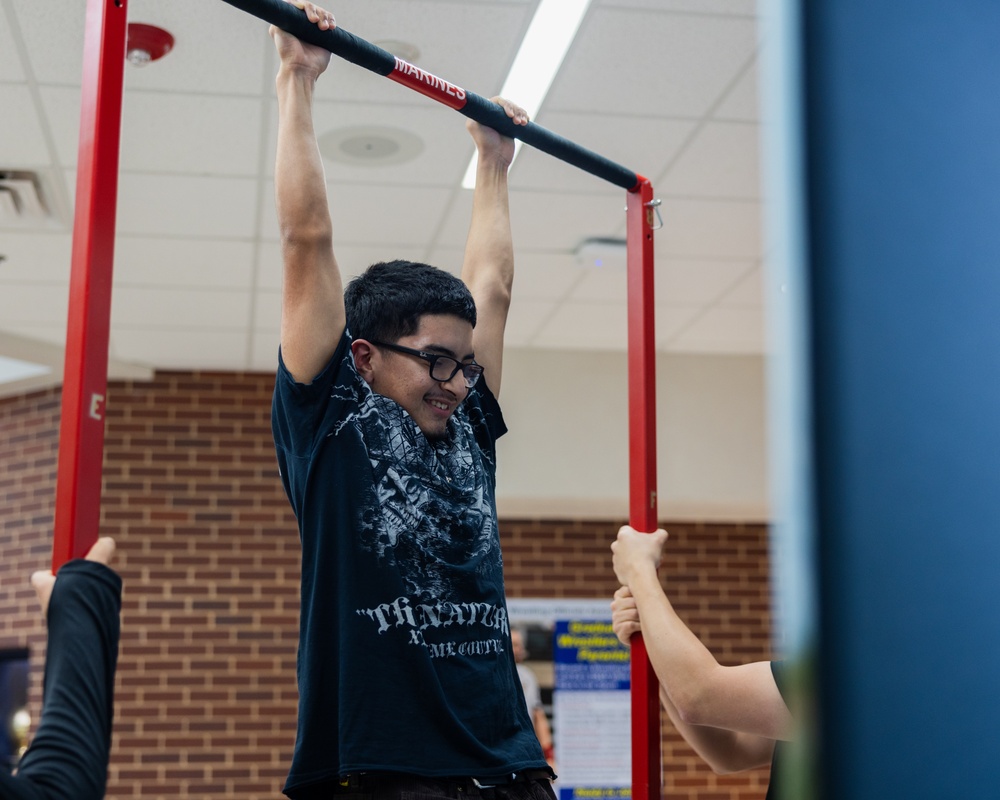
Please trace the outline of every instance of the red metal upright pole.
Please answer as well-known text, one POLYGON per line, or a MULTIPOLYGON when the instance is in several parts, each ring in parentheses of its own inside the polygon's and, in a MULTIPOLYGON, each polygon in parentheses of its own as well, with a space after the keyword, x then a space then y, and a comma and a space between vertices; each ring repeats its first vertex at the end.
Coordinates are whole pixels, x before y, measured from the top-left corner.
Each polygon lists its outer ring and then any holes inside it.
MULTIPOLYGON (((627 196, 629 430, 630 476, 630 525, 639 531, 652 532, 657 528, 655 392, 655 359, 653 269, 653 191, 650 182, 640 176, 640 182, 627 196)), ((631 642, 632 800, 658 800, 661 792, 660 724, 658 682, 648 658, 641 634, 635 634, 631 642)))
POLYGON ((54 572, 67 560, 84 555, 98 537, 104 434, 104 404, 106 395, 112 273, 122 99, 127 32, 127 0, 88 0, 84 36, 81 113, 67 339, 63 382, 52 565, 54 572))

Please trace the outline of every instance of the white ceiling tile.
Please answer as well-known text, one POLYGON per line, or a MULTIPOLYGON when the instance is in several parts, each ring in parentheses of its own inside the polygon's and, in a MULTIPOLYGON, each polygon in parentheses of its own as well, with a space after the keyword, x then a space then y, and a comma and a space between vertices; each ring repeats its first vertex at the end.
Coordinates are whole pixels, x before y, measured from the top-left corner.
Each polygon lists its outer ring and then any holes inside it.
POLYGON ((34 100, 28 87, 21 85, 5 85, 0 82, 0 105, 3 121, 0 125, 0 169, 31 169, 50 163, 50 155, 39 123, 34 100))
POLYGON ((186 173, 201 175, 256 175, 260 165, 262 103, 258 99, 241 97, 223 97, 129 91, 124 99, 120 162, 122 170, 186 173))
POLYGON ((165 287, 188 288, 195 292, 205 288, 248 289, 251 283, 253 262, 253 244, 245 241, 130 236, 124 235, 117 238, 114 271, 116 285, 136 287, 165 287))
POLYGON ((111 350, 113 357, 121 361, 144 365, 152 365, 159 369, 195 370, 199 369, 216 370, 241 370, 247 368, 248 336, 244 331, 211 331, 187 329, 151 329, 131 328, 125 331, 112 331, 111 350))
MULTIPOLYGON (((338 243, 334 246, 342 278, 345 284, 375 263, 399 257, 415 261, 423 261, 451 272, 456 275, 460 274, 462 252, 451 248, 434 252, 429 256, 425 256, 419 247, 408 247, 404 253, 390 245, 377 245, 358 247, 338 243)), ((262 290, 281 290, 281 255, 280 246, 275 242, 266 242, 261 245, 258 258, 257 287, 262 290)))
POLYGON ((61 348, 65 348, 66 342, 66 318, 65 316, 57 323, 45 324, 36 321, 24 322, 8 321, 0 316, 0 330, 7 334, 12 334, 26 339, 61 348))
POLYGON ((267 331, 273 335, 275 342, 280 331, 281 313, 281 290, 258 290, 255 295, 253 307, 253 316, 252 327, 255 332, 267 331))
MULTIPOLYGON (((317 102, 314 112, 314 126, 320 139, 346 130, 371 128, 397 130, 417 137, 422 144, 422 151, 412 160, 398 164, 360 165, 324 158, 327 179, 332 183, 366 183, 374 185, 419 184, 453 187, 460 181, 474 150, 474 144, 466 130, 464 117, 451 110, 425 100, 418 106, 356 105, 337 102, 317 102)), ((268 142, 265 147, 267 175, 273 175, 277 136, 276 103, 269 102, 268 142)))
POLYGON ((54 283, 64 286, 68 285, 72 252, 72 241, 69 234, 10 231, 4 231, 0 243, 0 254, 6 257, 0 264, 0 286, 10 287, 20 283, 54 283))
POLYGON ((65 326, 67 317, 69 294, 68 285, 52 284, 19 284, 14 291, 0 291, 0 319, 4 330, 11 333, 20 333, 19 324, 41 324, 45 326, 60 325, 65 326))
POLYGON ((659 304, 655 306, 654 333, 657 349, 667 349, 667 345, 683 330, 690 325, 702 312, 702 307, 698 305, 663 305, 659 304))
POLYGON ((686 12, 704 14, 726 14, 744 16, 752 16, 756 14, 758 0, 598 0, 599 5, 603 6, 642 9, 649 11, 676 12, 686 12))
MULTIPOLYGON (((401 0, 381 0, 377 4, 366 0, 349 0, 336 5, 335 12, 339 24, 346 30, 371 42, 395 39, 415 45, 421 53, 414 63, 435 75, 486 98, 498 92, 512 58, 511 51, 521 39, 534 7, 534 2, 466 3, 401 0)), ((412 91, 354 65, 334 64, 333 80, 320 80, 318 97, 357 102, 385 102, 393 105, 424 102, 412 91)))
POLYGON ((759 353, 764 352, 764 331, 763 318, 759 309, 736 307, 716 307, 708 309, 669 341, 668 349, 673 351, 700 352, 759 353))
POLYGON ((574 261, 572 255, 565 253, 548 253, 519 249, 515 245, 515 274, 512 295, 512 306, 528 300, 557 301, 569 297, 575 286, 585 278, 584 272, 574 261))
POLYGON ((401 252, 391 245, 387 247, 376 242, 364 246, 336 245, 335 250, 338 263, 345 285, 354 277, 358 276, 373 264, 398 258, 414 261, 425 261, 443 269, 454 266, 453 273, 457 275, 460 270, 460 262, 440 262, 425 259, 422 247, 410 245, 403 248, 401 252))
MULTIPOLYGON (((382 243, 383 259, 404 258, 426 246, 428 236, 436 229, 452 195, 462 191, 456 187, 444 188, 421 188, 400 186, 390 192, 384 187, 361 184, 348 184, 327 182, 336 246, 382 243)), ((261 231, 265 238, 278 239, 277 224, 271 201, 265 209, 261 231)), ((273 184, 269 184, 264 196, 273 199, 273 184)))
POLYGON ((760 121, 760 102, 758 90, 758 76, 757 61, 741 74, 737 81, 730 89, 713 113, 713 118, 720 120, 755 122, 760 121))
POLYGON ((264 57, 275 49, 267 34, 267 24, 224 3, 207 3, 203 0, 131 0, 129 11, 130 21, 154 25, 169 31, 175 38, 174 49, 161 59, 138 68, 128 65, 125 76, 126 90, 159 90, 210 94, 259 95, 265 87, 273 91, 274 72, 264 66, 264 57))
POLYGON ((756 44, 756 24, 752 19, 722 16, 671 14, 640 14, 630 9, 596 8, 584 19, 580 33, 551 88, 546 104, 551 110, 574 111, 597 108, 606 114, 633 114, 641 112, 666 117, 701 117, 711 107, 753 54, 756 44))
POLYGON ((620 268, 610 268, 576 267, 580 273, 580 279, 568 299, 575 301, 586 301, 593 302, 606 301, 614 303, 627 303, 628 297, 627 270, 624 266, 620 268))
POLYGON ((250 237, 254 235, 257 212, 257 182, 249 179, 122 173, 119 179, 117 228, 123 234, 204 237, 250 237))
MULTIPOLYGON (((544 108, 537 121, 545 128, 631 171, 650 179, 661 174, 695 127, 695 122, 687 120, 674 120, 637 116, 552 112, 544 108)), ((525 145, 511 170, 511 186, 516 189, 534 188, 552 191, 573 190, 595 192, 603 190, 617 193, 624 198, 623 190, 545 153, 525 145)))
POLYGON ((79 129, 81 113, 81 92, 78 86, 43 86, 38 88, 43 109, 45 124, 50 132, 55 149, 55 157, 60 167, 67 168, 75 168, 78 159, 79 141, 79 129))
POLYGON ((245 291, 174 289, 164 287, 148 288, 125 287, 115 287, 112 298, 112 326, 116 331, 134 328, 168 328, 177 330, 198 329, 206 333, 206 340, 211 340, 215 331, 222 329, 246 329, 250 319, 250 295, 245 291))
POLYGON ((669 257, 700 257, 726 259, 756 259, 761 257, 761 220, 759 203, 748 201, 726 201, 667 198, 660 207, 665 225, 657 234, 657 253, 669 257))
POLYGON ((8 0, 7 8, 13 10, 23 38, 23 45, 31 60, 30 69, 34 79, 41 83, 60 83, 79 86, 83 53, 86 3, 53 3, 40 5, 29 0, 8 0))
MULTIPOLYGON (((280 243, 271 241, 259 243, 257 251, 257 260, 255 285, 258 290, 280 290, 282 278, 282 259, 280 243)), ((338 263, 341 257, 338 252, 338 263)))
POLYGON ((707 123, 688 145, 666 175, 660 178, 659 187, 663 192, 671 195, 697 197, 713 197, 725 199, 758 199, 761 191, 758 166, 759 130, 757 125, 745 123, 707 123))
POLYGON ((627 345, 627 309, 624 303, 569 302, 565 301, 556 308, 534 340, 534 346, 558 349, 591 350, 621 350, 627 345))
POLYGON ((721 297, 753 269, 752 262, 742 261, 664 259, 657 261, 655 290, 657 302, 673 305, 710 304, 721 297))
MULTIPOLYGON (((264 23, 221 2, 130 0, 130 20, 165 26, 178 40, 173 53, 143 69, 127 68, 115 272, 116 324, 129 320, 118 345, 142 363, 183 368, 184 345, 171 346, 173 335, 194 341, 191 367, 225 360, 208 352, 217 347, 232 354, 234 369, 257 360, 273 369, 281 268, 273 199, 276 57, 264 23), (153 320, 158 330, 137 336, 153 320)), ((756 151, 737 124, 757 119, 754 0, 596 0, 538 121, 548 128, 654 180, 666 225, 656 236, 657 341, 691 328, 691 347, 746 347, 747 338, 728 334, 722 322, 706 329, 710 304, 759 314, 759 204, 730 198, 755 198, 756 151)), ((424 141, 423 153, 408 163, 375 169, 327 161, 338 257, 346 279, 374 261, 397 257, 424 260, 457 273, 469 225, 471 194, 457 186, 473 148, 461 115, 351 64, 335 63, 319 83, 315 116, 319 131, 362 126, 401 128, 424 141)), ((55 174, 50 192, 61 206, 62 224, 22 239, 3 233, 0 285, 17 316, 0 322, 51 336, 65 325, 65 298, 57 310, 40 298, 37 284, 66 282, 78 138, 83 8, 38 7, 25 0, 4 0, 16 26, 0 26, 0 99, 22 126, 0 130, 0 152, 14 159, 27 149, 43 174, 55 174), (43 113, 39 119, 17 53, 27 53, 43 113)), ((607 335, 622 325, 626 278, 580 270, 571 254, 584 237, 624 235, 624 191, 526 147, 511 173, 511 208, 517 268, 507 342, 525 346, 624 348, 624 335, 607 335)), ((486 97, 497 89, 537 0, 495 0, 481 3, 343 0, 335 10, 342 25, 369 40, 408 40, 422 50, 416 64, 486 97)))
MULTIPOLYGON (((6 17, 0 27, 0 82, 17 82, 26 80, 26 75, 21 62, 17 40, 14 35, 14 27, 17 21, 12 18, 6 17)), ((5 13, 10 13, 10 8, 4 7, 0 9, 0 19, 5 13)))
POLYGON ((456 247, 431 247, 419 253, 419 257, 410 259, 423 262, 449 272, 454 275, 460 276, 464 254, 464 249, 456 247))
POLYGON ((561 252, 570 255, 585 238, 617 235, 624 229, 625 213, 625 196, 612 194, 596 195, 587 193, 567 194, 532 192, 512 192, 510 206, 515 249, 521 248, 561 252))
POLYGON ((277 336, 269 332, 262 333, 254 332, 251 338, 251 351, 248 363, 246 365, 246 369, 260 372, 275 373, 277 369, 279 344, 277 336))
POLYGON ((504 340, 506 348, 535 346, 540 331, 546 326, 553 315, 558 304, 554 301, 527 299, 523 299, 516 302, 512 302, 508 316, 504 340))
POLYGON ((737 282, 732 287, 720 300, 719 304, 725 306, 738 306, 762 308, 764 300, 764 292, 762 270, 758 265, 751 269, 737 282))

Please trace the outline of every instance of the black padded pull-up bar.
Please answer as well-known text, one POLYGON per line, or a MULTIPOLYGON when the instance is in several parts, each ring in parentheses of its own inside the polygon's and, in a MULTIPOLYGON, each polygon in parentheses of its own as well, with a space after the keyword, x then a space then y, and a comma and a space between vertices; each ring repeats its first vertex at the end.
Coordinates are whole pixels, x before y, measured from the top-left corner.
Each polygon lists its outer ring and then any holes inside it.
POLYGON ((331 30, 322 30, 308 20, 304 12, 283 0, 224 0, 229 4, 278 27, 309 43, 319 46, 348 61, 407 86, 458 111, 464 115, 509 137, 518 139, 544 152, 626 190, 635 192, 645 178, 534 123, 523 126, 515 125, 496 104, 485 98, 435 76, 405 61, 338 26, 331 30))

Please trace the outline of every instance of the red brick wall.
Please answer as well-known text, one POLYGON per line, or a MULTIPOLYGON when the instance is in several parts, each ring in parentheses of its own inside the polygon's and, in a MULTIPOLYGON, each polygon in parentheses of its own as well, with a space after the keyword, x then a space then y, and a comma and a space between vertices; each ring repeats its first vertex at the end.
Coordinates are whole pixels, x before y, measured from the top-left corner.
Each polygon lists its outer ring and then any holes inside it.
MULTIPOLYGON (((676 611, 723 664, 735 664, 770 658, 770 595, 767 527, 757 524, 666 523, 670 536, 660 573, 676 611)), ((622 521, 506 521, 500 521, 508 595, 512 597, 540 597, 611 598, 618 585, 611 568, 610 543, 622 521)), ((766 792, 768 776, 767 769, 731 776, 715 776, 683 741, 664 714, 663 732, 664 798, 679 800, 759 800, 766 792)))
MULTIPOLYGON (((38 667, 44 658, 45 630, 35 594, 28 581, 31 572, 51 564, 51 536, 60 412, 60 391, 53 390, 7 400, 0 400, 0 649, 30 648, 34 673, 40 677, 38 667)), ((40 680, 34 680, 31 689, 32 713, 36 718, 41 695, 40 680)))
MULTIPOLYGON (((298 549, 296 527, 277 477, 269 426, 271 375, 161 373, 151 382, 118 382, 109 386, 101 532, 117 538, 115 566, 126 581, 109 798, 278 799, 295 734, 298 549)), ((50 550, 60 392, 49 391, 0 402, 0 647, 31 647, 34 672, 39 675, 45 634, 26 575, 47 564, 50 550)), ((724 664, 767 657, 770 620, 766 530, 762 525, 672 524, 668 558, 663 573, 679 612, 724 664)), ((508 591, 512 597, 609 597, 615 588, 608 545, 620 521, 501 521, 508 591)), ((666 723, 664 727, 665 797, 689 800, 761 800, 767 771, 719 778, 704 767, 666 723)), ((37 713, 40 692, 37 679, 32 694, 32 713, 37 713)))

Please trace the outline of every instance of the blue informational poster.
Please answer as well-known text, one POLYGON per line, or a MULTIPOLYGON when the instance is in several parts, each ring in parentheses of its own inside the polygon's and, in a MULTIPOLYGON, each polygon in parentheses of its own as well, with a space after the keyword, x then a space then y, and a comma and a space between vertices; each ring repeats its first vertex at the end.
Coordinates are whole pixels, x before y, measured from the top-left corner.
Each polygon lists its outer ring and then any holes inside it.
POLYGON ((629 650, 616 639, 610 620, 556 620, 554 634, 554 715, 557 722, 555 733, 559 778, 557 785, 560 800, 617 800, 631 797, 630 682, 629 650))

